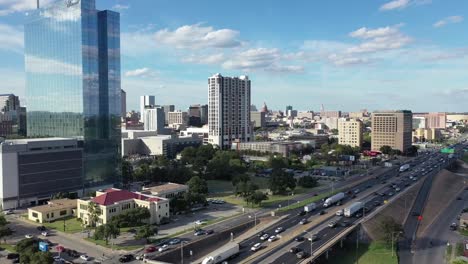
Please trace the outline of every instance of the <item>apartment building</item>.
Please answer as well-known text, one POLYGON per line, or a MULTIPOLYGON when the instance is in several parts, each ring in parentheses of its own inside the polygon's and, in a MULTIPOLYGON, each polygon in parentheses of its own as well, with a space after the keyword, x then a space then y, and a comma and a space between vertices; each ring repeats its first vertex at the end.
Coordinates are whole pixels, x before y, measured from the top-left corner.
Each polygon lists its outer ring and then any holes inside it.
POLYGON ((363 125, 362 121, 354 119, 340 119, 338 122, 338 140, 339 144, 352 146, 353 147, 361 147, 363 140, 363 125))

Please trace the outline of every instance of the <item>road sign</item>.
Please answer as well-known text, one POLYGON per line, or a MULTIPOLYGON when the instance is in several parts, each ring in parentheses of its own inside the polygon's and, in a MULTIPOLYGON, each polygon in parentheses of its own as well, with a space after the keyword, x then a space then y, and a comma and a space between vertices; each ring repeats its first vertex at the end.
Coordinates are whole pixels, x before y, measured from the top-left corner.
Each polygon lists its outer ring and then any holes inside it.
POLYGON ((46 252, 48 251, 49 247, 48 243, 44 242, 40 241, 42 242, 39 242, 39 251, 46 252))
POLYGON ((417 217, 418 221, 422 221, 423 217, 420 215, 417 217))

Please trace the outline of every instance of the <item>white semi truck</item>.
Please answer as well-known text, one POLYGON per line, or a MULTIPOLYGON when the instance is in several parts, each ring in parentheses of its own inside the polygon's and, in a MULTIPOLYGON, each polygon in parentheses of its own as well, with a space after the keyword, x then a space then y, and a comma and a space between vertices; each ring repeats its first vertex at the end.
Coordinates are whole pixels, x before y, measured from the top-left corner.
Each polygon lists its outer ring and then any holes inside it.
POLYGON ((354 215, 357 212, 363 208, 363 203, 361 202, 356 202, 352 204, 344 209, 344 216, 346 217, 350 217, 354 215))
POLYGON ((325 208, 330 206, 334 204, 335 204, 343 199, 344 199, 345 195, 343 192, 340 192, 326 199, 323 205, 325 208))
POLYGON ((309 204, 304 206, 304 211, 306 212, 310 212, 316 209, 316 204, 314 203, 309 204))
POLYGON ((239 244, 230 242, 229 243, 216 250, 212 252, 207 256, 203 259, 202 264, 217 264, 234 257, 238 255, 239 253, 239 244))

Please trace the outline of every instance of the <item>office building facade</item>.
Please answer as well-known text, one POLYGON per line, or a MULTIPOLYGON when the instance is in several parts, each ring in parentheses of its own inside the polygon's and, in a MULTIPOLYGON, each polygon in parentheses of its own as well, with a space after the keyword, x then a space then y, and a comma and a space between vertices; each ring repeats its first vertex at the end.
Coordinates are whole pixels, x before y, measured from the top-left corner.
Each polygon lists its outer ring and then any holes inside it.
POLYGON ((233 77, 224 77, 220 74, 216 74, 208 79, 208 107, 209 115, 208 119, 209 133, 209 143, 216 145, 224 149, 229 149, 234 141, 247 142, 252 140, 252 136, 250 114, 250 108, 251 102, 250 98, 251 92, 251 82, 247 76, 233 77))
POLYGON ((250 116, 253 128, 262 128, 266 127, 266 113, 264 112, 260 112, 254 111, 256 112, 251 111, 250 114, 250 116))
POLYGON ((155 107, 155 96, 151 95, 143 95, 145 96, 140 96, 140 122, 143 123, 145 122, 145 109, 147 108, 151 108, 155 107))
POLYGON ((431 128, 440 129, 444 129, 446 128, 447 118, 447 114, 444 112, 434 112, 430 113, 414 113, 413 115, 413 119, 418 118, 424 118, 425 120, 425 126, 423 127, 416 127, 419 128, 424 128, 433 129, 431 128))
POLYGON ((148 108, 144 110, 145 114, 144 126, 144 130, 149 131, 156 131, 160 133, 164 130, 165 118, 163 109, 161 107, 157 107, 155 108, 148 108))
POLYGON ((340 119, 338 122, 338 143, 342 145, 348 145, 352 147, 361 147, 363 139, 363 124, 360 120, 352 119, 340 119))
POLYGON ((169 114, 170 112, 174 112, 175 110, 175 106, 173 105, 164 105, 162 106, 161 106, 164 112, 165 118, 165 125, 166 125, 170 124, 168 123, 169 119, 169 114))
POLYGON ((8 140, 0 144, 0 196, 2 208, 7 209, 16 208, 22 206, 27 206, 43 204, 50 199, 51 195, 61 192, 74 192, 78 195, 82 194, 83 182, 83 150, 76 139, 56 138, 43 138, 35 139, 8 140))
POLYGON ((381 146, 389 146, 393 149, 399 150, 404 153, 412 146, 412 112, 408 110, 400 110, 398 111, 377 111, 372 113, 372 130, 371 149, 374 151, 380 151, 381 146))
POLYGON ((125 119, 127 110, 126 109, 126 93, 122 88, 121 90, 121 116, 124 120, 125 119))
POLYGON ((120 79, 120 22, 119 13, 106 10, 102 11, 96 10, 95 0, 67 1, 60 0, 28 13, 24 28, 25 46, 26 89, 28 100, 27 123, 27 136, 49 136, 78 138, 83 146, 84 154, 84 187, 94 187, 110 185, 119 182, 120 178, 116 170, 120 153, 121 94, 120 79))

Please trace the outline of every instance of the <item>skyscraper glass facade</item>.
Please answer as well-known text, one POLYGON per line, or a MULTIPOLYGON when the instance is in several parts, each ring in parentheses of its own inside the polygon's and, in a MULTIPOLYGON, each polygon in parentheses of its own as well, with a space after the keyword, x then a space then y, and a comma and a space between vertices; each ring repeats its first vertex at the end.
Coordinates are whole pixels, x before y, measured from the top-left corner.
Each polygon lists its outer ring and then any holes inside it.
POLYGON ((120 27, 119 14, 112 11, 96 11, 94 0, 58 0, 58 1, 29 13, 25 26, 25 51, 26 83, 28 103, 27 132, 29 136, 52 136, 77 138, 81 140, 84 150, 84 167, 85 187, 97 186, 118 183, 120 178, 116 171, 120 154, 120 111, 121 107, 120 90, 120 27))

